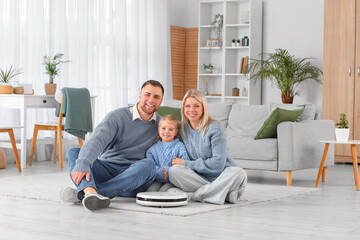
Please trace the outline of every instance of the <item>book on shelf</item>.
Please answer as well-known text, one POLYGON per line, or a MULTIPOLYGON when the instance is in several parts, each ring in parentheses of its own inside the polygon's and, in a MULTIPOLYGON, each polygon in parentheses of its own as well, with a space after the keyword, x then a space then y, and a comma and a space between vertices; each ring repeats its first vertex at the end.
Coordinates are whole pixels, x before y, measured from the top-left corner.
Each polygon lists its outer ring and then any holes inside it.
POLYGON ((246 66, 248 65, 249 61, 249 56, 248 56, 241 58, 241 60, 240 73, 245 73, 246 66))

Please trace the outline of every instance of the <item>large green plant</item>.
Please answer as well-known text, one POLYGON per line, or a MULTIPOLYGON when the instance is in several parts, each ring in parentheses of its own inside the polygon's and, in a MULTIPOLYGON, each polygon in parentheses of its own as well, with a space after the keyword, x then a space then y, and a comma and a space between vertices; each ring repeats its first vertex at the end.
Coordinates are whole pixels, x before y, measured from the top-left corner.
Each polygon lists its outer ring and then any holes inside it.
POLYGON ((21 71, 22 70, 18 68, 14 68, 14 70, 12 65, 9 69, 5 69, 5 70, 0 69, 0 82, 3 83, 9 83, 11 79, 18 75, 22 73, 21 71))
POLYGON ((268 53, 261 53, 260 56, 268 59, 264 60, 251 59, 250 64, 246 68, 246 72, 252 73, 250 79, 266 79, 271 81, 273 85, 280 89, 283 103, 292 103, 295 95, 299 95, 297 88, 300 83, 308 79, 312 79, 321 84, 321 79, 319 78, 322 74, 322 71, 318 68, 312 65, 308 60, 312 58, 295 58, 295 56, 290 54, 288 50, 282 49, 276 49, 274 53, 266 54, 268 53))
POLYGON ((44 59, 43 64, 45 67, 46 71, 45 73, 49 75, 49 83, 53 84, 55 76, 57 76, 59 73, 60 68, 63 63, 71 62, 68 60, 64 61, 60 59, 63 57, 63 54, 59 53, 54 56, 55 57, 48 56, 44 56, 43 61, 44 59))

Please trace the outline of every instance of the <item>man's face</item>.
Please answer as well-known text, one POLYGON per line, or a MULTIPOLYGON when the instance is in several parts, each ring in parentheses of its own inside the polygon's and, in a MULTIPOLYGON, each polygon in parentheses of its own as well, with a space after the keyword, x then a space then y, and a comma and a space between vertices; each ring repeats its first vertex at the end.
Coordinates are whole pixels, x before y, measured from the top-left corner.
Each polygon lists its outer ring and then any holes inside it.
POLYGON ((163 94, 161 88, 156 86, 152 86, 151 84, 147 84, 141 91, 139 97, 139 103, 138 110, 141 116, 146 118, 153 115, 153 113, 157 111, 159 108, 163 98, 163 94))

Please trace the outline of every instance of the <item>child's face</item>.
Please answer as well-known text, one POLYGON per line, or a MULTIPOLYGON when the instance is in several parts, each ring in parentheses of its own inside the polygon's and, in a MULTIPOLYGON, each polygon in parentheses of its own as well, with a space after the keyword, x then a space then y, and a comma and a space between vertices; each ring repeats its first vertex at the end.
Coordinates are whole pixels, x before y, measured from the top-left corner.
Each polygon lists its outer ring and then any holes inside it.
POLYGON ((162 121, 158 128, 159 135, 163 143, 164 142, 169 142, 173 141, 178 132, 177 125, 176 123, 168 121, 164 121, 163 123, 162 121))

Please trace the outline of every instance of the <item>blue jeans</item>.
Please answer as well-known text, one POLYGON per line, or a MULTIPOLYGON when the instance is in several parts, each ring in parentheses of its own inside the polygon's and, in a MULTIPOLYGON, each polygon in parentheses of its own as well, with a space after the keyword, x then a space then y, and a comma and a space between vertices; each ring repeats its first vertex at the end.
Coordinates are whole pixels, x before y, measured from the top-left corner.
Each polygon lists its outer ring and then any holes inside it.
MULTIPOLYGON (((98 159, 96 159, 91 168, 90 175, 90 181, 88 182, 85 177, 81 180, 80 184, 76 186, 78 191, 78 198, 81 200, 84 194, 82 190, 89 186, 97 189, 98 193, 109 198, 113 198, 118 196, 127 197, 135 197, 137 193, 146 191, 147 188, 152 184, 156 177, 156 168, 153 160, 147 159, 139 160, 128 166, 123 166, 113 163, 106 162, 98 159)), ((67 152, 66 158, 69 167, 70 177, 75 165, 81 148, 72 148, 67 152)))

